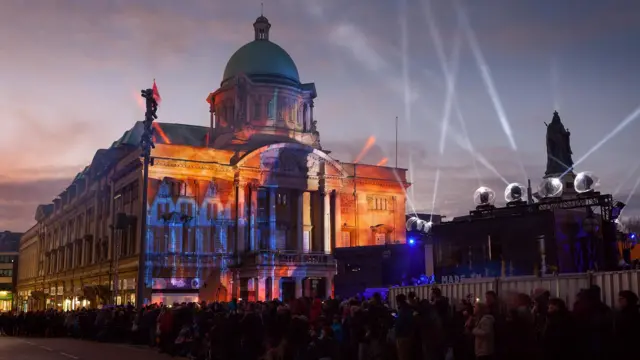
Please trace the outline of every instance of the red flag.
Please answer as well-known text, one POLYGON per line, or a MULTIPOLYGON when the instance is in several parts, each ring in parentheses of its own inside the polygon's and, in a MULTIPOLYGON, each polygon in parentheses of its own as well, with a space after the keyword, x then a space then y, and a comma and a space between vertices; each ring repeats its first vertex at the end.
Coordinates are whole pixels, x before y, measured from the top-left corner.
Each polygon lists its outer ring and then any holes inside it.
POLYGON ((155 99, 158 104, 160 104, 161 100, 162 100, 157 87, 155 79, 154 78, 152 90, 154 99, 155 99))

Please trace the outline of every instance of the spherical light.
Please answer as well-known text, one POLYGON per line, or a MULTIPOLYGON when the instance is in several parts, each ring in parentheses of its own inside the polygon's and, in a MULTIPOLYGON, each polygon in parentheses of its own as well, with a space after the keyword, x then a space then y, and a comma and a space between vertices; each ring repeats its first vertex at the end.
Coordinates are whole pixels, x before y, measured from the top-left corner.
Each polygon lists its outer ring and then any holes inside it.
POLYGON ((410 217, 406 222, 405 226, 407 231, 412 231, 416 225, 418 221, 420 221, 421 220, 417 217, 410 217))
POLYGON ((545 178, 540 184, 538 190, 538 194, 543 198, 554 197, 558 197, 562 195, 563 189, 563 185, 561 180, 557 178, 545 178))
POLYGON ((495 192, 489 188, 484 186, 477 189, 474 194, 474 203, 477 205, 490 205, 494 203, 495 199, 495 192))
POLYGON ((527 192, 526 188, 522 185, 518 183, 511 183, 506 187, 504 195, 507 202, 519 201, 523 200, 524 197, 527 192))
POLYGON ((425 233, 429 233, 431 229, 432 225, 432 222, 423 220, 419 220, 417 224, 417 230, 422 232, 425 233))
POLYGON ((581 172, 575 177, 574 182, 574 187, 577 192, 582 193, 592 191, 599 185, 599 180, 592 172, 584 171, 586 172, 581 172))

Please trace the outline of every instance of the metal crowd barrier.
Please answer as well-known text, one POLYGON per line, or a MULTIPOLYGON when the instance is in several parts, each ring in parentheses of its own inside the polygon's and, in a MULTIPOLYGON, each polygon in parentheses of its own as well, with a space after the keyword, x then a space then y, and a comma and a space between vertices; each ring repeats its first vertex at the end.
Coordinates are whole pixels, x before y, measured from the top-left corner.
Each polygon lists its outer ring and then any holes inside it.
POLYGON ((392 307, 396 309, 395 296, 401 293, 407 294, 413 291, 420 299, 429 299, 431 288, 436 287, 441 289, 443 295, 449 298, 451 304, 454 305, 470 297, 484 301, 484 294, 491 289, 496 292, 500 298, 504 299, 514 293, 524 293, 530 295, 538 289, 548 290, 552 297, 563 299, 569 307, 572 307, 580 290, 597 284, 601 289, 603 302, 612 307, 616 305, 619 291, 628 289, 640 295, 640 270, 631 270, 615 272, 594 272, 588 273, 552 275, 540 277, 533 276, 523 277, 487 278, 463 279, 458 283, 446 284, 435 284, 416 286, 393 287, 389 289, 388 297, 392 307))

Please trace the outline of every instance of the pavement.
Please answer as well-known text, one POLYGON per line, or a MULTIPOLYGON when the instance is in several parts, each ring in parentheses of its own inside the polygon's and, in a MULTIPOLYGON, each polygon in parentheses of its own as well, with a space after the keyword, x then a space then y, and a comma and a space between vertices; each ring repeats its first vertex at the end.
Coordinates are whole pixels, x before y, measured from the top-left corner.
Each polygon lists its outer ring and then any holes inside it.
POLYGON ((100 343, 89 341, 64 338, 22 338, 1 336, 0 339, 0 360, 79 360, 83 359, 92 360, 127 360, 131 359, 140 360, 167 360, 172 358, 168 355, 160 354, 156 351, 145 346, 138 346, 122 344, 100 343))

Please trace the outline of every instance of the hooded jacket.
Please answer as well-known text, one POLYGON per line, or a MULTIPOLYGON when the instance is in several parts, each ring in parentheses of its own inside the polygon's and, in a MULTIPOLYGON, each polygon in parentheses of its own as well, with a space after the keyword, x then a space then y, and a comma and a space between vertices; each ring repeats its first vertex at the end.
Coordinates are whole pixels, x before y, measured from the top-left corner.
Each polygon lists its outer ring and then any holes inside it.
POLYGON ((494 346, 495 333, 494 328, 495 319, 492 315, 488 314, 483 315, 473 330, 472 330, 475 340, 474 349, 475 347, 475 354, 477 357, 482 356, 488 356, 493 355, 495 351, 494 346))

